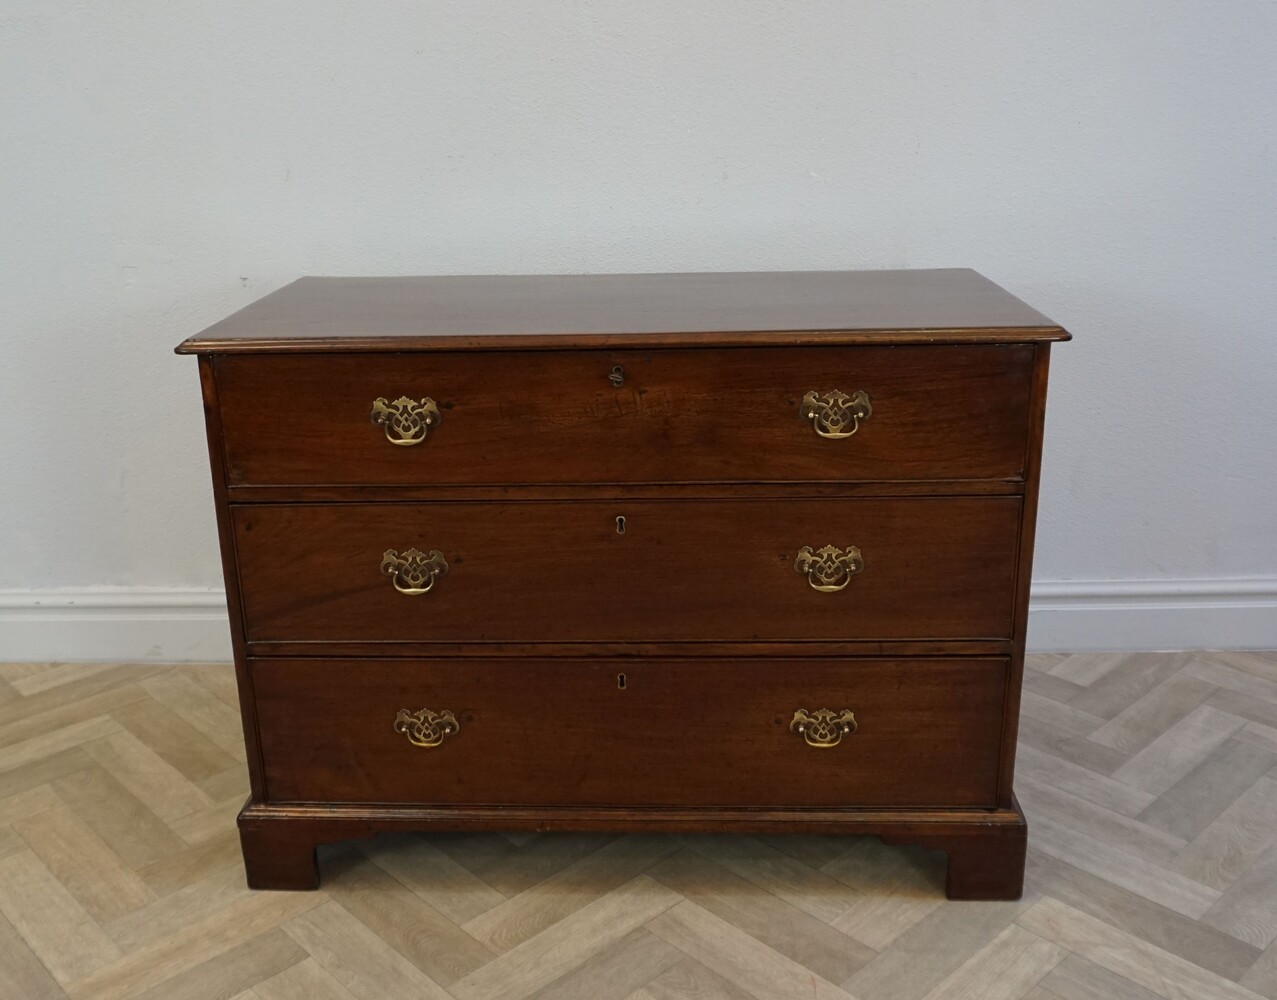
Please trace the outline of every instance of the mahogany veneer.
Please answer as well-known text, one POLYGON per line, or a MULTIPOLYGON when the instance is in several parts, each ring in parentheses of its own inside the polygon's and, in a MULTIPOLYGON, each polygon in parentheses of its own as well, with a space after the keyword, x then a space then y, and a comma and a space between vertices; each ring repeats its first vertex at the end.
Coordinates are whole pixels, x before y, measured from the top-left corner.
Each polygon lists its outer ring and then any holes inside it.
POLYGON ((963 479, 1023 480, 1033 348, 1025 345, 972 345, 938 353, 929 347, 732 349, 493 352, 216 358, 229 483, 273 485, 453 485, 517 483, 851 481, 963 479), (850 450, 831 454, 828 443, 813 433, 795 439, 794 417, 805 392, 848 366, 862 383, 874 386, 875 433, 850 450), (348 419, 395 386, 431 385, 447 433, 436 434, 429 448, 408 448, 392 462, 368 448, 368 428, 348 419), (615 365, 623 368, 621 392, 605 377, 615 365), (938 401, 948 398, 961 407, 961 418, 938 401), (309 415, 305 421, 278 421, 278 414, 309 415))
POLYGON ((373 642, 380 641, 758 641, 955 638, 1011 638, 1016 536, 1021 504, 1015 497, 676 500, 338 504, 238 504, 231 512, 249 641, 373 642), (866 583, 853 602, 817 597, 793 571, 799 545, 851 541, 864 552, 866 583), (426 599, 389 601, 387 582, 367 553, 412 546, 443 551, 451 570, 426 599), (617 532, 616 517, 626 517, 625 534, 617 532))
POLYGON ((1012 783, 1049 348, 1068 333, 973 271, 300 279, 178 347, 199 357, 252 793, 239 821, 250 886, 289 889, 317 887, 316 844, 394 829, 632 830, 869 833, 947 850, 951 898, 1018 898, 1027 834, 1012 783))

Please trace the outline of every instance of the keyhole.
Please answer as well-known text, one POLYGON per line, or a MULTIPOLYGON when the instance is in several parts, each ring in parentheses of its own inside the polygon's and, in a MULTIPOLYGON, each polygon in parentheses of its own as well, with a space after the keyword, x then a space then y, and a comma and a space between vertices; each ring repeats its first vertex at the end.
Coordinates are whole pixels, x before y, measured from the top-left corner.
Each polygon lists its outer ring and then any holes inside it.
POLYGON ((615 520, 616 522, 616 529, 617 533, 623 535, 626 531, 626 518, 623 516, 617 516, 615 520))
POLYGON ((627 680, 625 673, 619 673, 617 677, 618 690, 626 690, 627 680))
POLYGON ((612 369, 608 377, 614 388, 619 388, 623 385, 624 379, 624 368, 620 365, 615 365, 612 369))

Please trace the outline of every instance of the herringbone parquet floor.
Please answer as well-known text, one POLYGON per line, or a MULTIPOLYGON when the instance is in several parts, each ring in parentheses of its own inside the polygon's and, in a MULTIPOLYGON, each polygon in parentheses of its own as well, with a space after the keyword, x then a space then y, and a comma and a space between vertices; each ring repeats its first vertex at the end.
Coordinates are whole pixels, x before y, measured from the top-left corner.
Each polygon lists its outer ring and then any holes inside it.
POLYGON ((468 835, 405 836, 325 849, 325 888, 317 893, 252 893, 243 886, 233 819, 246 791, 232 674, 228 667, 0 664, 0 999, 155 1000, 516 1000, 523 997, 644 1000, 856 997, 862 1000, 1236 1000, 1277 995, 1277 653, 1034 656, 1026 685, 1018 790, 1031 822, 1028 891, 1017 903, 947 903, 942 894, 943 855, 857 838, 468 835))

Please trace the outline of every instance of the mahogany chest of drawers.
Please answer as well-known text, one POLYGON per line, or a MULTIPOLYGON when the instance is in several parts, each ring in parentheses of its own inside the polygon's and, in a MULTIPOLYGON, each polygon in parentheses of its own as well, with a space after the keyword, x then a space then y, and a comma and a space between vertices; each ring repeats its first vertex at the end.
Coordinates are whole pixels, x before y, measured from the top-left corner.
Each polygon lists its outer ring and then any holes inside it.
POLYGON ((951 898, 1017 898, 1022 886, 1026 829, 1012 783, 1049 349, 1064 330, 973 271, 299 279, 186 342, 177 350, 198 355, 251 786, 239 823, 249 885, 289 890, 318 886, 315 845, 395 829, 628 830, 863 833, 945 849, 951 898))

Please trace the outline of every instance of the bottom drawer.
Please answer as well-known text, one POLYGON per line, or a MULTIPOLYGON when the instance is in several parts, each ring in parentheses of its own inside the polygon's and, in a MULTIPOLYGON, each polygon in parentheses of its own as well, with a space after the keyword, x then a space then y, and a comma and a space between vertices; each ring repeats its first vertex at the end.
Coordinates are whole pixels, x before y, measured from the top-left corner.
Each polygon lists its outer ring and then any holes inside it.
POLYGON ((638 660, 321 660, 280 658, 250 660, 269 802, 762 807, 994 807, 1008 660, 1004 659, 638 660))

